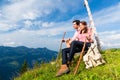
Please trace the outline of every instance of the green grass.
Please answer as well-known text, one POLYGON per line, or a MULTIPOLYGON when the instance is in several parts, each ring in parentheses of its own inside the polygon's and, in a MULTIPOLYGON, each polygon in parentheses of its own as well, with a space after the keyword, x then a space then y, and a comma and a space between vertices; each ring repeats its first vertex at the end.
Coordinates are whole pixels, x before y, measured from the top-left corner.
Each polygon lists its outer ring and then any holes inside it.
POLYGON ((105 65, 101 65, 94 68, 88 69, 90 70, 85 69, 85 66, 83 62, 81 63, 77 74, 75 75, 73 75, 74 70, 75 66, 75 62, 74 64, 71 68, 70 66, 71 72, 68 74, 66 74, 60 77, 55 77, 55 75, 57 71, 59 68, 56 67, 56 65, 53 65, 49 63, 43 64, 38 68, 32 69, 28 71, 13 80, 120 80, 120 49, 108 49, 110 50, 106 50, 102 51, 102 55, 104 59, 105 59, 107 63, 105 65))

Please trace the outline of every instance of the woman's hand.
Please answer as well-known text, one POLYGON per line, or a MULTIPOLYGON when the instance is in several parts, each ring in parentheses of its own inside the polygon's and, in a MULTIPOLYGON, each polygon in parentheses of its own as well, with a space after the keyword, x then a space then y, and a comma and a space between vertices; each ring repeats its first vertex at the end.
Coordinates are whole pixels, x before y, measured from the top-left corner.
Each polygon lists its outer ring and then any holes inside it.
POLYGON ((92 40, 90 36, 86 36, 87 40, 90 42, 94 42, 93 39, 92 40))

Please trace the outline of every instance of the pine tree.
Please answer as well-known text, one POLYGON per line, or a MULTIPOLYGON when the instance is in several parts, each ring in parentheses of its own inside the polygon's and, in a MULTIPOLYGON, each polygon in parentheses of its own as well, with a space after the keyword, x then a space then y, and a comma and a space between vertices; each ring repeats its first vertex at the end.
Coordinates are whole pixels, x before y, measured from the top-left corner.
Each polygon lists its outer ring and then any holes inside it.
POLYGON ((50 61, 54 61, 55 60, 54 56, 52 56, 52 60, 50 61))
POLYGON ((25 59, 20 70, 20 74, 22 74, 28 70, 28 65, 26 60, 25 59))
POLYGON ((37 60, 34 64, 34 68, 36 68, 40 67, 40 65, 38 61, 37 60))

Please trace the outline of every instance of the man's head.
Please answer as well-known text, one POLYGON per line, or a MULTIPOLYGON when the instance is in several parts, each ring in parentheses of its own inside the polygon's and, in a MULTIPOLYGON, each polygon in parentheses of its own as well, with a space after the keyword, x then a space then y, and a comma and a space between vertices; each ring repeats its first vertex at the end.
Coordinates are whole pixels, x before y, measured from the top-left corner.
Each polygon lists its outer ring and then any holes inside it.
POLYGON ((73 22, 73 26, 75 29, 79 29, 78 28, 80 25, 80 20, 74 20, 73 22))

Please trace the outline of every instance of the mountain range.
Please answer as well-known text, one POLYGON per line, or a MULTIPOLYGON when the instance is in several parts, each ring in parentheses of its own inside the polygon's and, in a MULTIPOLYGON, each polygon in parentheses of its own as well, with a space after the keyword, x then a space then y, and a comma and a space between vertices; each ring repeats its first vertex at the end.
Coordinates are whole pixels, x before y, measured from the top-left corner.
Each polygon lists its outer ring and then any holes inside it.
POLYGON ((50 50, 46 48, 30 48, 23 46, 14 47, 0 46, 0 80, 11 80, 12 78, 13 77, 18 74, 19 74, 19 70, 21 67, 24 61, 25 60, 26 60, 29 66, 29 68, 32 68, 34 63, 37 62, 42 62, 40 61, 48 62, 52 60, 53 58, 55 59, 57 55, 57 52, 55 51, 50 50))

